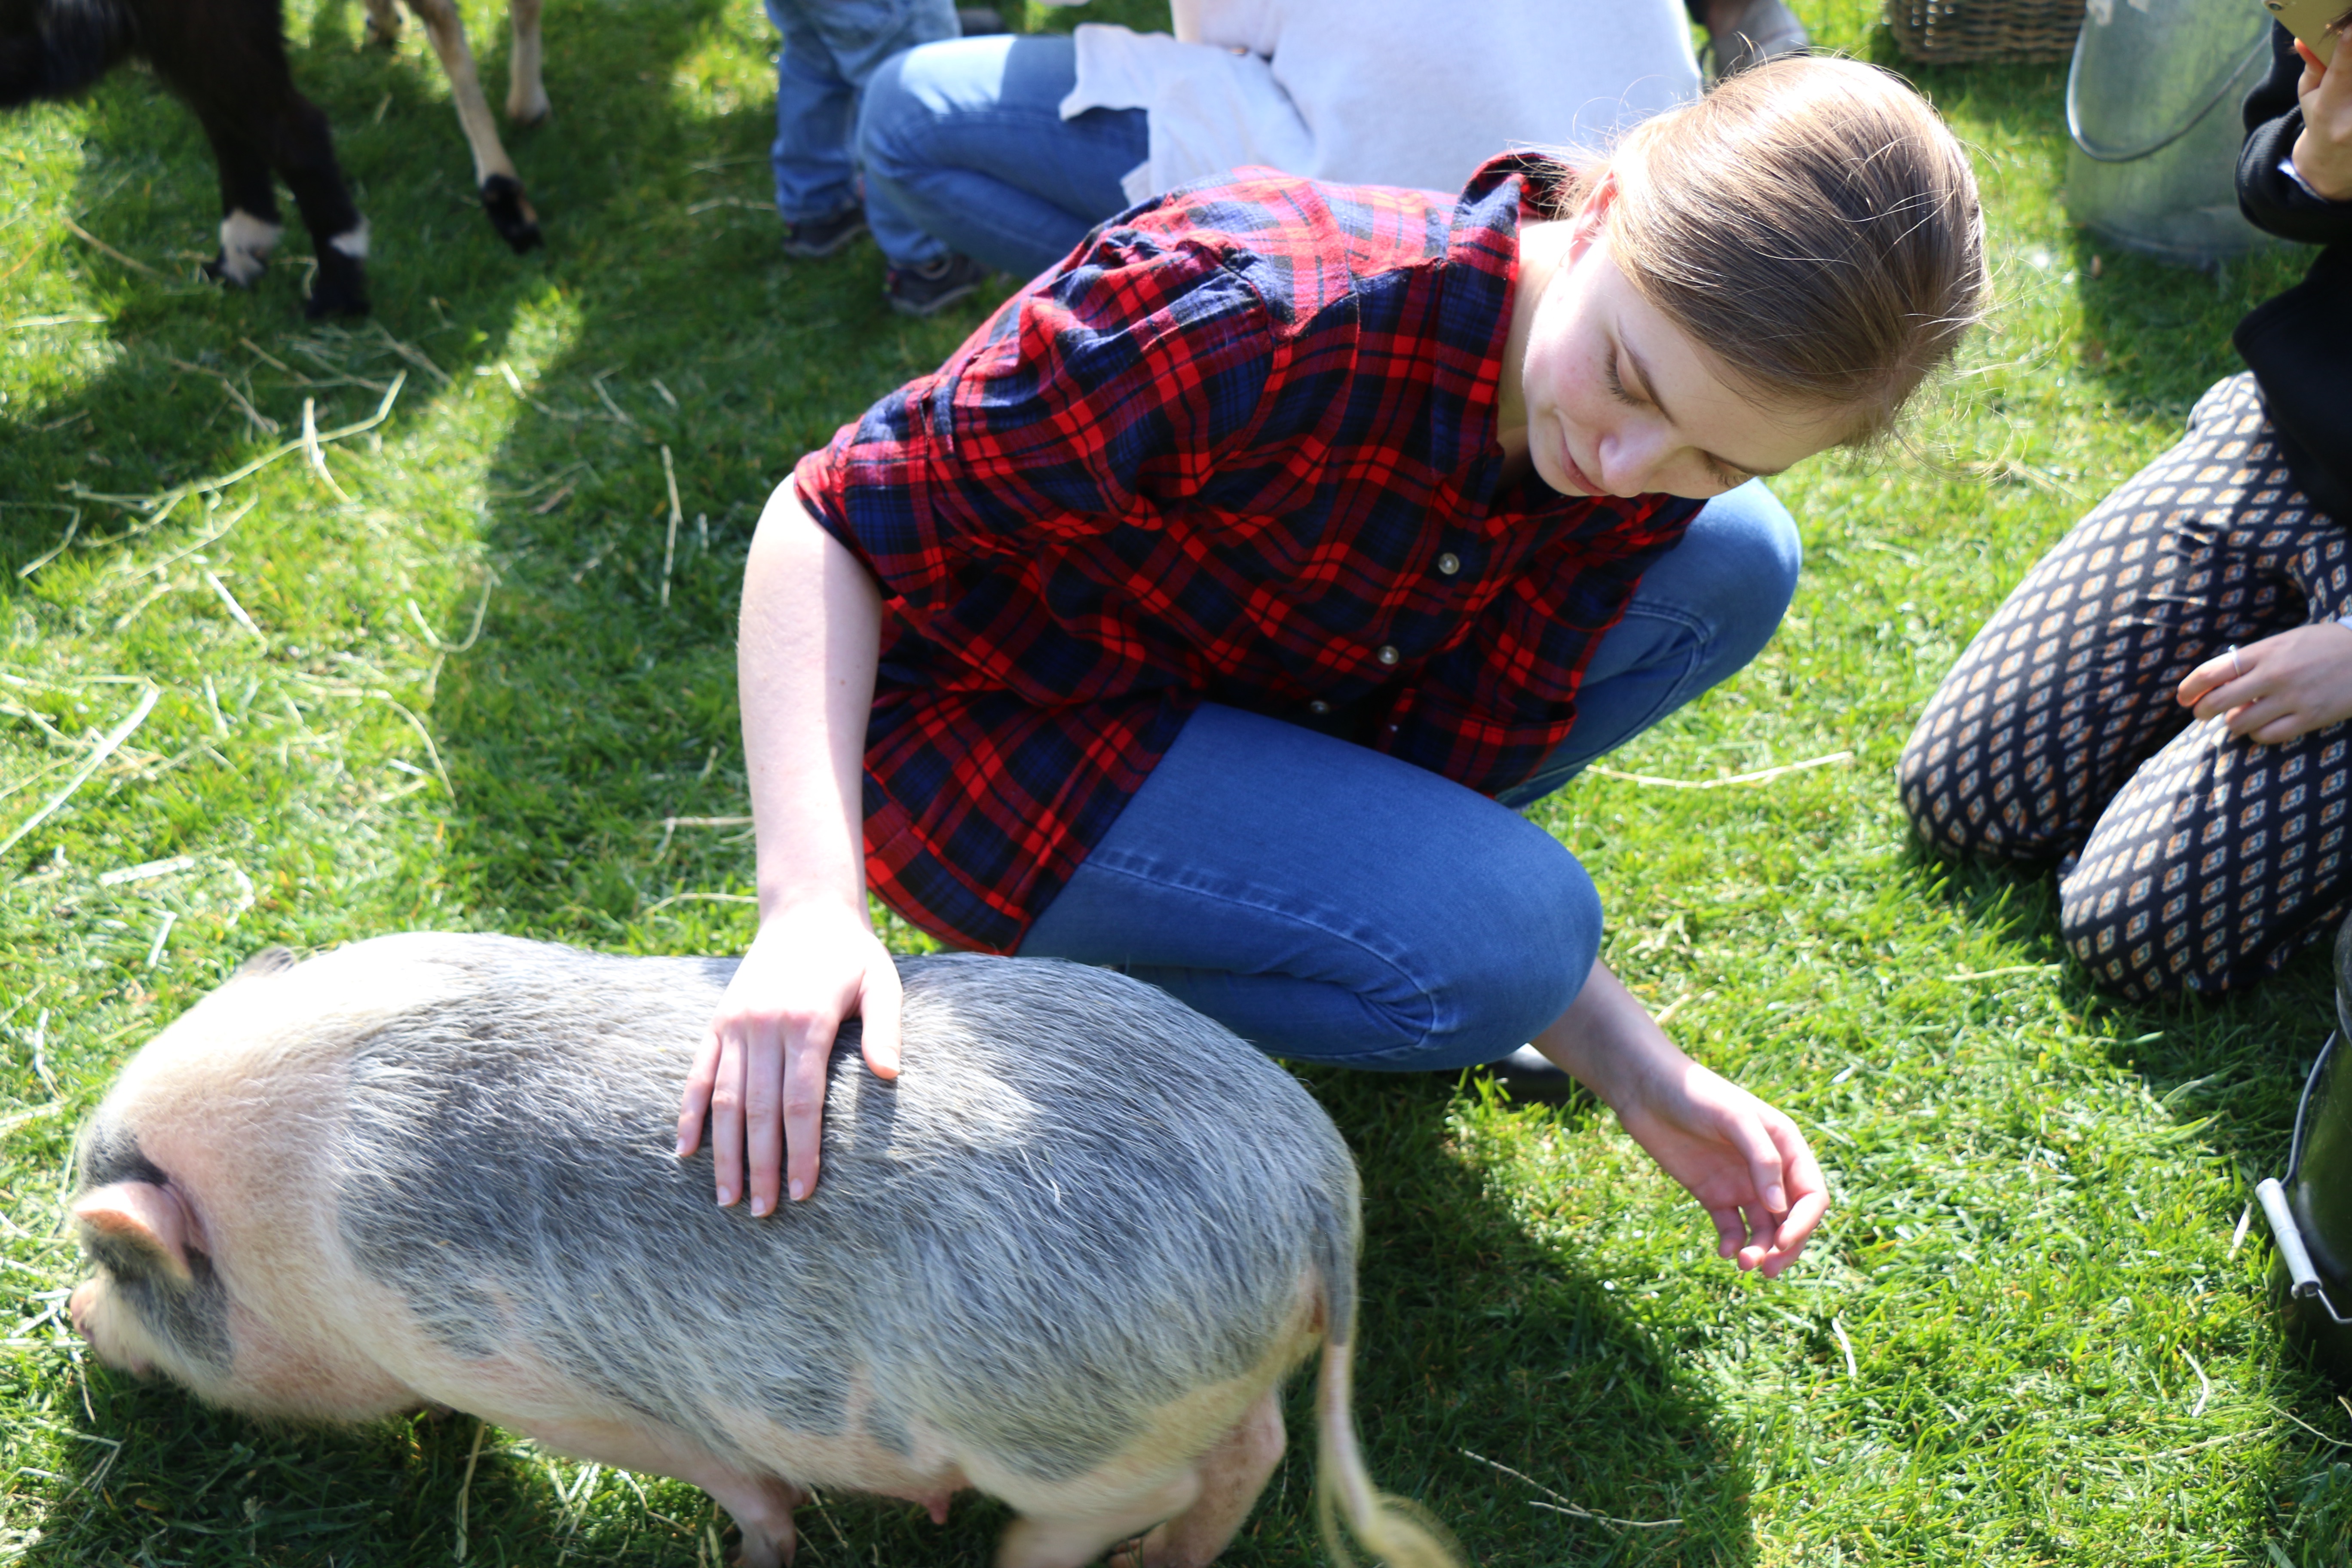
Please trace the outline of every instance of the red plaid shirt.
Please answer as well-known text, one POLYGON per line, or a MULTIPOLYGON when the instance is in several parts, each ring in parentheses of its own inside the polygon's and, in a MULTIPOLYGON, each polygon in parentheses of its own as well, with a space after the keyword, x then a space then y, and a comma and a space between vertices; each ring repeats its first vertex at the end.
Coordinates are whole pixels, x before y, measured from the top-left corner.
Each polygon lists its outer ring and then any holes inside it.
POLYGON ((875 575, 887 602, 879 679, 866 745, 865 846, 871 885, 918 926, 971 948, 1011 952, 1148 776, 1198 703, 1213 700, 1339 732, 1490 795, 1526 779, 1574 725, 1580 678, 1601 634, 1619 619, 1645 565, 1680 538, 1696 504, 1664 497, 1570 499, 1530 474, 1506 485, 1495 420, 1522 222, 1541 214, 1555 171, 1540 160, 1513 155, 1484 167, 1457 201, 1406 190, 1329 185, 1263 171, 1171 193, 1102 226, 1065 264, 1016 294, 940 368, 889 395, 795 469, 803 502, 875 575))

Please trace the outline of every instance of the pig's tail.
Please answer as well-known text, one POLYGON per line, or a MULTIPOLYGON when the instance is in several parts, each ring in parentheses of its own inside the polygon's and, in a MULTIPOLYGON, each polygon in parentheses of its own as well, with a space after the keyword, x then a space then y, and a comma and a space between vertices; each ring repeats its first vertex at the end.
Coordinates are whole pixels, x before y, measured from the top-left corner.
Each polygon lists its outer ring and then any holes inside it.
POLYGON ((1351 1408, 1352 1344, 1341 1337, 1348 1326, 1335 1321, 1324 1346, 1318 1401, 1318 1515, 1326 1548, 1340 1568, 1352 1568, 1356 1559, 1347 1547, 1349 1537, 1389 1568, 1463 1568, 1463 1560, 1442 1526, 1414 1501, 1378 1491, 1364 1467, 1358 1446, 1351 1408))

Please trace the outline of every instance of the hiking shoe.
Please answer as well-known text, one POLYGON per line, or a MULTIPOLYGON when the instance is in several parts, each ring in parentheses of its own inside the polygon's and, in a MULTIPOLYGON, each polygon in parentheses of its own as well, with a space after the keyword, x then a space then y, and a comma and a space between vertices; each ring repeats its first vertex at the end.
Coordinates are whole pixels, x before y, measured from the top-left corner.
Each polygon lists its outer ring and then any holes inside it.
POLYGON ((971 258, 953 253, 934 262, 916 267, 888 268, 885 292, 892 310, 911 316, 925 319, 974 293, 986 279, 988 269, 971 258))
POLYGON ((866 231, 867 226, 862 205, 853 203, 818 218, 785 222, 782 248, 787 256, 803 258, 819 258, 835 253, 866 231))
POLYGON ((1782 0, 1750 0, 1738 18, 1721 33, 1712 33, 1700 60, 1711 80, 1720 81, 1773 58, 1807 50, 1811 43, 1806 28, 1782 0))

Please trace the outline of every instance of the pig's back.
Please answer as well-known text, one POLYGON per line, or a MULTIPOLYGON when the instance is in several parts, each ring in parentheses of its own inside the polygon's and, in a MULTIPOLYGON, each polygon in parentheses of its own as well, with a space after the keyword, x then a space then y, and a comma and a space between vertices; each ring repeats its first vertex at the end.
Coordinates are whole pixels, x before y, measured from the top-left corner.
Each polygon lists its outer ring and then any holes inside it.
POLYGON ((1226 1031, 1140 983, 1080 965, 957 956, 906 960, 905 1071, 894 1085, 863 1069, 852 1030, 834 1057, 819 1192, 764 1220, 714 1206, 709 1153, 680 1163, 670 1149, 683 1076, 734 965, 722 960, 614 958, 498 937, 411 938, 455 984, 353 1044, 346 1127, 338 1145, 338 1228, 362 1270, 413 1303, 430 1340, 460 1361, 504 1360, 520 1345, 619 1405, 728 1449, 748 1414, 810 1436, 864 1436, 904 1457, 940 1436, 1050 1481, 1091 1470, 1141 1432, 1150 1412, 1190 1391, 1257 1369, 1281 1340, 1303 1277, 1319 1275, 1339 1322, 1350 1317, 1356 1221, 1354 1168, 1328 1120, 1292 1078, 1226 1031))

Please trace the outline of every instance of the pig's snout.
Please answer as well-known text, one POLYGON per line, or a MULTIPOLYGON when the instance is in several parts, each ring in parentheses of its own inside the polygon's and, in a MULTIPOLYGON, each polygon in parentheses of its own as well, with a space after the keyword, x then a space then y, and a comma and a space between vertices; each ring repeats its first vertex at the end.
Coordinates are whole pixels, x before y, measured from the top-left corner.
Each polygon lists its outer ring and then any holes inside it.
POLYGON ((137 1376, 148 1376, 152 1364, 118 1344, 110 1345, 104 1341, 96 1325, 106 1292, 106 1281, 101 1278, 93 1278, 78 1286, 68 1300, 68 1313, 74 1331, 88 1344, 102 1363, 119 1368, 137 1376))

